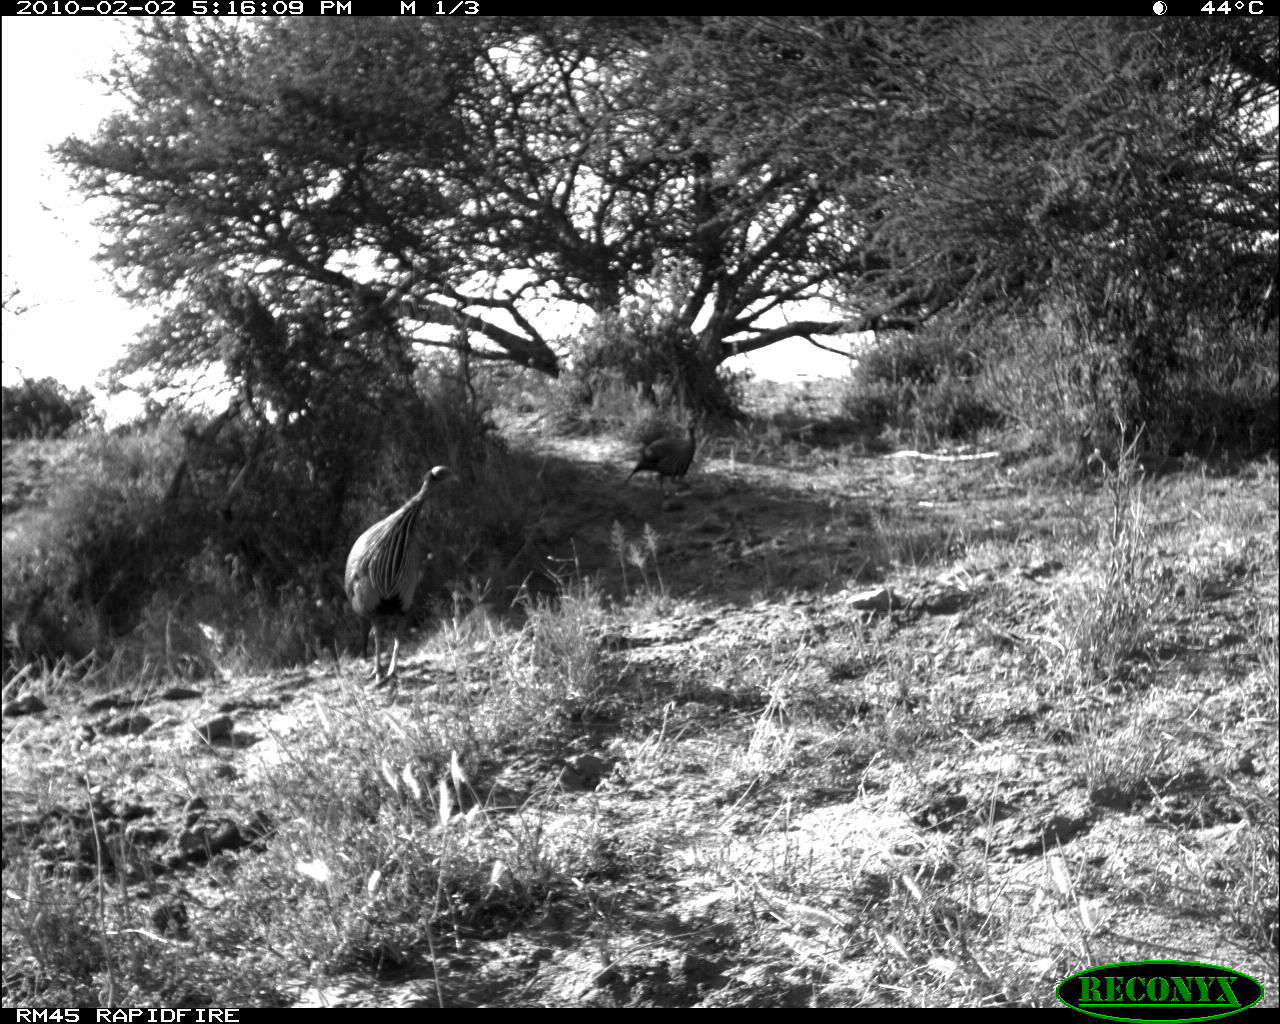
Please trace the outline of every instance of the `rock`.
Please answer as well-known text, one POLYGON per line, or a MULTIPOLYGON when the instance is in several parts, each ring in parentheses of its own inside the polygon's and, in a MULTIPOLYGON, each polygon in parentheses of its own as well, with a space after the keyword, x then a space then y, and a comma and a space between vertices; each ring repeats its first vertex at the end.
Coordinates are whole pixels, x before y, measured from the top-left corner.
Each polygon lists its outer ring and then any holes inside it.
POLYGON ((234 724, 231 717, 227 715, 218 715, 201 725, 193 727, 197 737, 202 740, 210 743, 230 736, 234 724))
POLYGON ((560 785, 567 791, 575 791, 594 790, 613 769, 616 762, 604 759, 592 754, 580 754, 569 759, 559 778, 560 785))
POLYGON ((202 692, 188 687, 174 685, 163 691, 158 695, 158 699, 165 700, 176 701, 194 699, 202 696, 202 692))
POLYGON ((98 724, 98 733, 107 736, 130 735, 140 735, 148 730, 154 722, 147 715, 139 713, 116 716, 98 724))
POLYGON ((15 717, 47 711, 47 705, 39 698, 31 694, 25 694, 11 701, 4 703, 2 711, 3 717, 15 717))
POLYGON ((889 611, 893 609, 902 607, 902 602, 890 587, 878 587, 848 595, 847 602, 856 609, 870 611, 889 611))

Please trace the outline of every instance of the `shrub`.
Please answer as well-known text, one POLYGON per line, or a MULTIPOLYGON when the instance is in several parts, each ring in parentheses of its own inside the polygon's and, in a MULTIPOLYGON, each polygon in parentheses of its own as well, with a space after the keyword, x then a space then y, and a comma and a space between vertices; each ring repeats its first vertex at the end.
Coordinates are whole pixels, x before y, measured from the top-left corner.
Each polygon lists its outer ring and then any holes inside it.
POLYGON ((1005 420, 994 399, 976 384, 987 358, 986 346, 975 346, 976 336, 968 335, 959 340, 938 328, 916 334, 895 333, 886 335, 860 357, 841 400, 841 412, 856 429, 865 432, 886 430, 903 434, 915 444, 931 444, 946 440, 968 440, 985 430, 1000 426, 1005 420))
POLYGON ((135 679, 158 673, 205 674, 215 667, 242 670, 292 663, 356 643, 357 624, 345 606, 341 573, 354 538, 416 491, 429 467, 444 462, 459 471, 465 485, 429 510, 431 560, 420 593, 420 614, 448 587, 478 578, 477 588, 510 598, 540 562, 549 533, 537 525, 547 503, 547 476, 539 459, 505 450, 483 400, 460 377, 423 371, 418 392, 383 399, 379 416, 318 410, 272 422, 168 414, 144 429, 77 440, 45 509, 28 506, 7 522, 3 584, 7 673, 33 662, 79 661, 92 653, 135 679))
POLYGON ((956 338, 938 329, 911 334, 896 332, 886 334, 859 356, 854 373, 855 381, 867 385, 879 382, 901 385, 930 386, 947 377, 971 378, 980 370, 983 361, 980 353, 957 342, 956 338))
POLYGON ((183 555, 200 549, 204 530, 198 517, 172 514, 164 499, 179 457, 180 441, 173 431, 121 437, 93 436, 79 440, 45 509, 27 509, 6 534, 3 577, 6 671, 33 660, 54 661, 65 655, 75 660, 109 648, 109 640, 134 628, 157 581, 181 576, 183 555))
POLYGON ((93 397, 82 387, 74 393, 52 378, 48 377, 38 380, 25 376, 19 385, 3 388, 3 439, 61 438, 65 436, 76 427, 93 425, 102 418, 93 411, 93 397))
POLYGON ((1253 455, 1277 447, 1277 382, 1280 377, 1272 350, 1274 343, 1260 331, 1238 324, 1192 327, 1178 345, 1170 366, 1138 402, 1136 381, 1129 377, 1121 350, 1075 333, 1069 319, 1047 309, 1035 317, 1007 318, 988 327, 987 359, 976 385, 1008 423, 1022 426, 1034 450, 1067 454, 1082 464, 1096 448, 1113 460, 1121 448, 1117 423, 1128 422, 1142 428, 1142 457, 1230 451, 1253 455), (1140 405, 1148 410, 1145 419, 1126 418, 1140 405))
POLYGON ((597 414, 577 412, 608 407, 629 394, 660 409, 675 406, 717 416, 738 417, 742 401, 735 378, 720 368, 721 347, 717 340, 712 351, 706 351, 697 338, 681 321, 684 292, 679 274, 659 275, 655 286, 646 293, 626 299, 618 310, 601 313, 575 343, 562 389, 564 403, 558 419, 570 429, 602 418, 597 414))

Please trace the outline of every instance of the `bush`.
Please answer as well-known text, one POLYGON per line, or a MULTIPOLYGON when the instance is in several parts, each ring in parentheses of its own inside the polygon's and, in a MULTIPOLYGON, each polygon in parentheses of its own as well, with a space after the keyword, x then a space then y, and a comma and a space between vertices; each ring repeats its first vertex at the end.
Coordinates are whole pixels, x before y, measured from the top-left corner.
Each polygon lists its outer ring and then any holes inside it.
POLYGON ((3 439, 62 438, 79 425, 92 426, 102 418, 93 411, 93 398, 84 387, 73 393, 53 378, 47 377, 40 380, 24 377, 19 385, 3 388, 3 439))
POLYGON ((1280 443, 1280 369, 1275 361, 1275 332, 1267 328, 1227 324, 1214 329, 1194 327, 1179 346, 1178 369, 1169 374, 1160 392, 1159 415, 1148 427, 1161 450, 1175 455, 1186 453, 1205 455, 1224 452, 1249 456, 1275 451, 1280 443))
POLYGON ((291 664, 356 644, 358 625, 346 606, 341 580, 347 552, 358 535, 413 494, 432 465, 446 462, 460 473, 465 485, 429 511, 431 561, 421 590, 420 611, 447 585, 474 576, 511 596, 543 554, 533 524, 545 506, 541 464, 506 451, 482 402, 456 376, 423 374, 418 393, 382 399, 381 414, 370 416, 316 410, 275 423, 169 413, 145 428, 70 441, 46 508, 28 505, 7 520, 3 585, 7 673, 33 662, 79 661, 90 654, 137 679, 160 673, 184 675, 291 664))
POLYGON ((969 378, 977 374, 983 363, 982 354, 958 342, 955 337, 938 329, 911 334, 900 332, 887 333, 860 355, 853 375, 856 382, 866 385, 882 383, 928 387, 945 378, 969 378))
POLYGON ((1118 453, 1120 424, 1142 429, 1142 457, 1233 452, 1249 455, 1276 449, 1279 372, 1274 360, 1274 339, 1246 325, 1193 326, 1176 346, 1170 365, 1139 399, 1138 384, 1128 372, 1123 351, 1076 333, 1069 319, 1047 309, 1035 317, 1005 319, 988 327, 987 360, 975 387, 998 409, 1006 422, 1022 427, 1033 451, 1065 454, 1082 463, 1096 448, 1111 459, 1118 453))
POLYGON ((887 431, 904 435, 912 444, 928 445, 947 440, 968 441, 984 431, 1003 425, 1005 417, 991 397, 977 384, 988 356, 985 345, 975 345, 976 335, 965 336, 962 342, 938 328, 916 334, 894 333, 879 339, 858 361, 841 401, 841 412, 856 430, 867 433, 887 431))
POLYGON ((180 441, 175 431, 120 437, 98 435, 77 441, 45 509, 25 509, 6 529, 3 574, 3 611, 5 623, 6 673, 31 661, 53 662, 64 656, 77 661, 94 652, 109 653, 111 639, 134 629, 158 580, 180 577, 184 554, 201 548, 204 524, 188 515, 174 515, 163 499, 180 456, 180 441))
POLYGON ((562 387, 562 403, 558 418, 563 427, 570 429, 593 425, 604 418, 599 414, 622 399, 631 402, 638 400, 661 409, 678 408, 721 417, 739 418, 741 398, 734 378, 721 370, 718 360, 722 353, 718 341, 711 352, 701 350, 697 340, 680 321, 683 292, 678 275, 659 276, 657 287, 644 295, 629 297, 618 310, 601 313, 576 341, 562 387))
POLYGON ((1107 352, 1076 344, 1065 325, 1057 317, 1029 318, 1010 316, 994 322, 986 327, 986 348, 989 357, 977 385, 992 401, 1008 426, 1018 428, 1023 438, 1019 446, 1028 454, 1065 454, 1073 465, 1082 463, 1103 431, 1114 429, 1114 420, 1098 411, 1109 407, 1105 391, 1110 375, 1102 371, 1107 352))
POLYGON ((913 335, 888 335, 860 359, 843 397, 843 413, 858 430, 895 433, 916 444, 969 439, 994 429, 1018 430, 1017 446, 1027 454, 1065 456, 1072 464, 1082 467, 1096 449, 1111 460, 1119 453, 1121 428, 1142 429, 1142 458, 1155 458, 1186 453, 1255 455, 1277 449, 1279 427, 1280 370, 1274 362, 1274 339, 1264 329, 1228 319, 1193 323, 1171 351, 1160 374, 1135 372, 1127 345, 1109 343, 1103 333, 1079 330, 1078 317, 1048 305, 1033 315, 1005 315, 951 337, 936 328, 913 335))

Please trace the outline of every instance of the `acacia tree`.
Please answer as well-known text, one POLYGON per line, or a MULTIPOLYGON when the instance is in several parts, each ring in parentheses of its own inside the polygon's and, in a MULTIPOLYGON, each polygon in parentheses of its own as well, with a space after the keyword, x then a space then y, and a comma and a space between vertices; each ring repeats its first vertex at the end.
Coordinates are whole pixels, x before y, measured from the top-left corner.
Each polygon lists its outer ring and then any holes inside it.
POLYGON ((1276 35, 1274 25, 1232 29, 1119 20, 1094 23, 1006 21, 962 24, 945 47, 933 50, 939 72, 924 122, 924 135, 938 144, 920 152, 916 185, 902 205, 907 244, 947 275, 959 271, 984 317, 1015 302, 1024 305, 1065 304, 1080 341, 1109 355, 1126 413, 1146 420, 1194 322, 1207 318, 1219 323, 1275 274, 1278 189, 1275 172, 1276 35), (973 53, 980 39, 985 45, 980 75, 961 70, 960 54, 973 53))
MULTIPOLYGON (((82 191, 112 200, 102 223, 111 239, 101 256, 121 273, 130 294, 167 311, 124 365, 172 374, 221 361, 225 332, 201 327, 209 313, 221 314, 234 285, 252 288, 264 306, 287 319, 320 313, 331 331, 334 355, 355 347, 401 371, 409 344, 401 303, 418 280, 453 288, 468 272, 440 242, 459 202, 442 184, 444 169, 461 162, 455 99, 468 89, 469 64, 480 41, 465 25, 420 32, 405 23, 376 19, 356 32, 330 31, 322 22, 300 19, 246 30, 223 24, 148 23, 139 30, 137 51, 114 70, 109 84, 127 103, 88 140, 70 139, 58 151, 82 191)), ((554 355, 502 335, 516 358, 553 367, 554 355)))
POLYGON ((222 24, 149 23, 110 83, 127 105, 89 140, 69 139, 59 151, 83 191, 112 200, 105 258, 123 273, 134 296, 164 305, 167 311, 123 366, 173 374, 224 361, 223 297, 245 286, 286 325, 304 317, 323 316, 335 365, 354 350, 385 373, 400 374, 414 349, 445 344, 424 329, 431 323, 460 328, 477 357, 509 360, 554 375, 563 354, 531 313, 539 301, 558 300, 598 313, 613 310, 657 269, 680 271, 691 284, 676 316, 652 332, 691 376, 704 375, 730 355, 794 336, 852 329, 840 320, 764 325, 764 318, 791 301, 817 296, 863 255, 837 230, 831 186, 795 161, 775 160, 767 147, 747 149, 715 124, 716 112, 735 101, 730 91, 687 59, 696 22, 530 21, 424 22, 388 19, 361 25, 304 19, 239 28, 222 24))
MULTIPOLYGON (((284 331, 309 331, 310 366, 403 381, 423 347, 467 344, 471 354, 557 374, 565 352, 534 314, 548 300, 607 314, 657 276, 680 284, 641 342, 696 401, 724 358, 790 337, 926 324, 946 311, 980 318, 1016 302, 1030 307, 1065 294, 1139 375, 1157 376, 1183 315, 1143 324, 1141 309, 1184 309, 1176 300, 1246 264, 1253 282, 1274 260, 1274 163, 1259 113, 1275 102, 1274 28, 1165 28, 1163 22, 732 18, 728 19, 376 21, 268 20, 250 27, 153 22, 112 80, 128 105, 90 140, 69 140, 60 151, 84 191, 113 200, 105 225, 115 238, 104 253, 138 296, 168 309, 125 364, 170 374, 228 361, 228 296, 247 286, 284 331), (816 297, 839 300, 847 315, 816 321, 776 320, 793 302, 816 297), (1160 283, 1129 283, 1155 263, 1177 268, 1160 283), (455 329, 448 342, 427 331, 433 323, 455 329)), ((279 358, 240 360, 241 384, 279 358)))
POLYGON ((1098 413, 1144 420, 1157 413, 1166 376, 1187 358, 1188 338, 1227 329, 1235 317, 1261 314, 1274 324, 1277 223, 1276 110, 1280 57, 1275 20, 1189 22, 955 18, 918 22, 896 19, 823 20, 755 19, 749 28, 764 44, 723 53, 719 74, 746 100, 730 110, 744 139, 767 133, 781 159, 786 152, 836 181, 851 237, 866 261, 842 280, 844 299, 857 311, 895 303, 905 327, 945 313, 954 324, 987 322, 1013 311, 1065 310, 1081 371, 1097 385, 1098 413))

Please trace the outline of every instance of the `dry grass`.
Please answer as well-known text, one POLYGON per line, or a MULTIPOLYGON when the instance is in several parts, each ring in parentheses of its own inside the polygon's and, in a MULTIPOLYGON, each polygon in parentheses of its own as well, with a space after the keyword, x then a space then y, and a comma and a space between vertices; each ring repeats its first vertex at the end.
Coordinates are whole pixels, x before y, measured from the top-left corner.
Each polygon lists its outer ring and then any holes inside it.
POLYGON ((661 516, 622 504, 579 541, 577 578, 554 602, 530 597, 514 620, 483 614, 480 587, 408 662, 398 696, 370 693, 355 661, 316 667, 306 679, 249 676, 229 644, 214 697, 248 738, 240 745, 183 744, 163 723, 140 736, 83 741, 77 693, 54 673, 21 684, 64 712, 5 720, 5 1005, 284 1004, 334 993, 338 978, 358 979, 350 1002, 432 1005, 1052 1005, 1056 980, 1088 964, 1158 955, 1210 960, 1276 983, 1277 615, 1276 466, 1262 463, 1236 478, 1193 471, 1154 479, 1124 455, 1091 487, 1046 481, 998 466, 912 466, 806 444, 771 423, 757 435, 713 438, 682 506, 661 516), (156 852, 133 827, 96 827, 87 783, 103 796, 147 804, 166 827, 192 795, 232 820, 270 823, 251 846, 156 872, 156 852), (194 920, 184 936, 157 925, 157 905, 180 898, 194 920), (586 790, 572 785, 564 765, 587 753, 606 763, 586 790), (857 609, 853 594, 879 585, 900 595, 893 612, 857 609))

